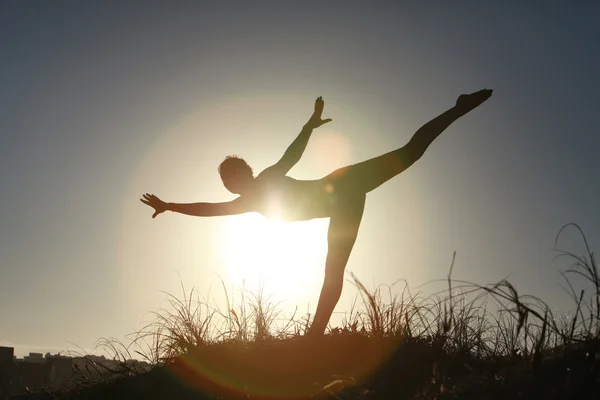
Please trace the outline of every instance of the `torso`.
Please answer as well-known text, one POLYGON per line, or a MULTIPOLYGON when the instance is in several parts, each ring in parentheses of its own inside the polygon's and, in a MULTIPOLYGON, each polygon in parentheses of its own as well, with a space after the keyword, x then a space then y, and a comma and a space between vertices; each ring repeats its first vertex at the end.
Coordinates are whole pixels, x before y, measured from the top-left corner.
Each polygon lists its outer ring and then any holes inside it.
POLYGON ((326 189, 326 184, 321 180, 314 180, 310 181, 293 179, 287 176, 265 173, 261 173, 255 180, 255 185, 252 196, 253 209, 269 218, 277 218, 284 221, 303 221, 312 219, 329 217, 331 213, 331 198, 326 189))

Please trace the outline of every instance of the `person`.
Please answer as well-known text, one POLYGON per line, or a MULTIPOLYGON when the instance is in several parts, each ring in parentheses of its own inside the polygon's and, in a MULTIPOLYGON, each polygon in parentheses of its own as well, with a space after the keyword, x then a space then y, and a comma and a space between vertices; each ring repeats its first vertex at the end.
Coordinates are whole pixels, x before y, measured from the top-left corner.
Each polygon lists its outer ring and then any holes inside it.
POLYGON ((405 170, 422 157, 429 145, 452 123, 480 105, 492 95, 492 90, 485 89, 473 93, 460 95, 454 106, 420 127, 405 146, 371 159, 338 169, 318 180, 298 180, 287 176, 288 171, 299 161, 307 145, 313 130, 331 121, 322 117, 324 102, 321 96, 317 98, 312 116, 278 162, 267 168, 255 177, 252 169, 243 159, 236 156, 229 156, 220 164, 218 169, 224 186, 231 192, 240 196, 231 201, 216 203, 201 202, 186 204, 164 202, 153 194, 144 194, 141 201, 155 210, 153 218, 167 210, 193 216, 205 217, 233 215, 257 211, 267 217, 276 217, 286 221, 302 221, 318 218, 331 218, 327 235, 328 249, 325 265, 325 276, 316 311, 308 334, 323 335, 332 313, 341 295, 345 268, 355 242, 363 214, 367 194, 405 170))

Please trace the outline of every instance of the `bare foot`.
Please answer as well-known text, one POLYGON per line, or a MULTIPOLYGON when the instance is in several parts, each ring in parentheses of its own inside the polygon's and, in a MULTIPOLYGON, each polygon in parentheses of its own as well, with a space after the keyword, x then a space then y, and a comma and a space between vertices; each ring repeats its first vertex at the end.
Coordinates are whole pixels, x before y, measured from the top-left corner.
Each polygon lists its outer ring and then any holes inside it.
POLYGON ((489 98, 491 97, 493 90, 489 89, 485 89, 469 94, 463 94, 459 96, 456 103, 456 107, 463 111, 468 112, 479 106, 489 98))

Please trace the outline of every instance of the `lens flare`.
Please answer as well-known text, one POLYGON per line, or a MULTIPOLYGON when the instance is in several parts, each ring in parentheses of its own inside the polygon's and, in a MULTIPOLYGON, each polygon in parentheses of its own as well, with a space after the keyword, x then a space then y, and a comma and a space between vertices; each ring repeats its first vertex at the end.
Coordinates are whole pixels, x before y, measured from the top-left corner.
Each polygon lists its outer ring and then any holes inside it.
POLYGON ((352 147, 344 134, 339 131, 333 130, 326 130, 322 132, 320 131, 314 133, 311 139, 309 158, 311 163, 320 171, 327 173, 337 168, 350 164, 351 162, 352 147))

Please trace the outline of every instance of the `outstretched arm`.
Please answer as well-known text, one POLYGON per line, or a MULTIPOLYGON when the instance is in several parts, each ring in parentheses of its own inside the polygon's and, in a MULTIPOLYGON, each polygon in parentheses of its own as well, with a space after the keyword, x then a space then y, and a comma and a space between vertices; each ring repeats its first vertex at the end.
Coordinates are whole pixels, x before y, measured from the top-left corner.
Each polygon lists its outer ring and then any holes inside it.
POLYGON ((315 102, 315 107, 313 115, 303 127, 300 133, 288 148, 280 160, 275 164, 266 170, 277 172, 284 175, 300 160, 306 148, 313 130, 328 122, 333 121, 329 118, 324 120, 321 118, 324 106, 324 102, 322 97, 318 97, 315 102))
POLYGON ((155 209, 155 213, 151 216, 153 218, 165 211, 171 211, 192 216, 199 216, 203 217, 218 216, 235 215, 250 212, 250 207, 239 197, 229 202, 215 203, 207 203, 203 202, 183 204, 177 203, 167 203, 159 199, 157 196, 146 193, 140 201, 155 209))

